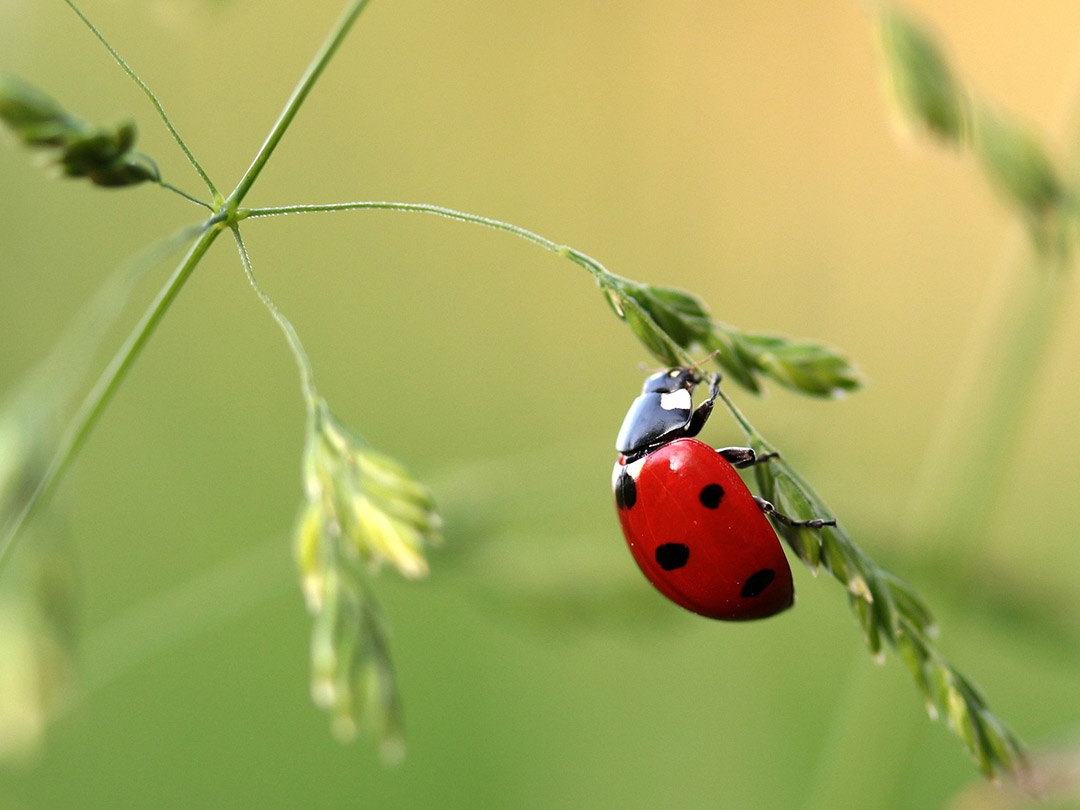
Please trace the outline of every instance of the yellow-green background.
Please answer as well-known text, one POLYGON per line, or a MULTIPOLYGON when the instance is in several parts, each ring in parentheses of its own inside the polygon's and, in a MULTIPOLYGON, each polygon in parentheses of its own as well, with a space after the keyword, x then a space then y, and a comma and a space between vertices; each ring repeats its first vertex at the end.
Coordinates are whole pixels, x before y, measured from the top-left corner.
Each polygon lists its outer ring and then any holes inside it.
MULTIPOLYGON (((731 626, 695 618, 660 599, 631 565, 608 493, 613 437, 648 358, 577 267, 507 235, 425 217, 368 212, 253 221, 244 226, 257 273, 302 334, 330 404, 370 440, 431 481, 447 516, 447 541, 424 584, 379 581, 407 711, 409 751, 403 767, 383 770, 369 745, 339 746, 307 696, 307 618, 290 570, 288 534, 298 502, 303 416, 293 361, 224 239, 198 270, 98 427, 60 493, 77 553, 89 692, 52 726, 39 759, 0 771, 0 807, 725 808, 941 808, 978 776, 945 728, 929 723, 900 663, 872 664, 836 583, 796 567, 797 609, 767 622, 731 626)), ((873 383, 844 402, 807 401, 775 389, 762 401, 734 391, 754 422, 813 483, 867 550, 923 590, 942 621, 941 647, 984 688, 995 710, 1037 749, 1075 750, 1080 713, 1078 352, 1075 296, 1032 391, 1019 445, 986 535, 950 570, 926 564, 927 543, 906 533, 911 492, 988 283, 1002 260, 1013 219, 969 158, 895 135, 869 20, 857 2, 526 2, 377 0, 364 15, 248 199, 252 206, 374 198, 437 203, 515 222, 591 254, 622 275, 696 290, 724 322, 825 340, 847 350, 873 383), (1054 616, 1054 623, 1015 621, 977 599, 1004 586, 1054 616)), ((147 81, 221 188, 237 180, 339 9, 338 1, 86 0, 85 9, 147 81)), ((0 157, 0 382, 9 387, 46 352, 66 320, 125 256, 199 216, 196 208, 153 187, 115 193, 49 178, 8 138, 0 157)), ((1060 138, 1076 98, 1078 7, 1064 0, 1029 3, 919 2, 970 79, 1002 104, 1060 138)), ((0 69, 26 77, 92 121, 138 120, 142 147, 186 190, 200 187, 143 98, 60 0, 0 0, 0 69)), ((715 444, 738 443, 736 427, 719 412, 706 433, 715 444)))

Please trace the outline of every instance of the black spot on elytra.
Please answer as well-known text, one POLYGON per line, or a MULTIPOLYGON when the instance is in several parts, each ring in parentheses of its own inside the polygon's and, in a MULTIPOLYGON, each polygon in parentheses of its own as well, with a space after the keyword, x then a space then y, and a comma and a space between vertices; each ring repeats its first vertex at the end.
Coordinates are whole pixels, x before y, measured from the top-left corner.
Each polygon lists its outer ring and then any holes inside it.
POLYGON ((688 561, 690 553, 689 547, 681 543, 666 543, 657 547, 655 553, 655 558, 658 564, 663 570, 668 571, 674 570, 682 567, 686 565, 688 561))
POLYGON ((724 489, 718 484, 713 483, 705 486, 699 494, 699 499, 702 505, 709 509, 715 509, 719 507, 724 495, 724 489))
POLYGON ((636 504, 636 484, 633 478, 624 470, 620 474, 616 481, 615 488, 615 496, 618 509, 630 509, 636 504))
POLYGON ((752 574, 746 581, 742 588, 741 595, 742 598, 754 597, 758 595, 772 582, 775 577, 775 571, 772 569, 761 569, 752 574))

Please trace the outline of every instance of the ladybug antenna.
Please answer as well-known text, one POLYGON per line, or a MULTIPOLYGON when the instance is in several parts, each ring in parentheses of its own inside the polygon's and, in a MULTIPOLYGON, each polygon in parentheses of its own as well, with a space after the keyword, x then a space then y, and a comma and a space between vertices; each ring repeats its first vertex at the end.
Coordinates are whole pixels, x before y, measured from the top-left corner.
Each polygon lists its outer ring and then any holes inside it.
MULTIPOLYGON (((714 359, 719 355, 721 350, 718 348, 702 359, 687 368, 695 370, 700 368, 707 363, 714 359)), ((720 373, 714 374, 719 382, 720 373)))
MULTIPOLYGON (((698 369, 715 358, 721 353, 721 349, 716 349, 705 357, 689 366, 684 367, 690 370, 698 369)), ((638 370, 644 373, 652 374, 665 369, 669 367, 655 368, 649 366, 643 362, 639 362, 637 365, 638 370)))

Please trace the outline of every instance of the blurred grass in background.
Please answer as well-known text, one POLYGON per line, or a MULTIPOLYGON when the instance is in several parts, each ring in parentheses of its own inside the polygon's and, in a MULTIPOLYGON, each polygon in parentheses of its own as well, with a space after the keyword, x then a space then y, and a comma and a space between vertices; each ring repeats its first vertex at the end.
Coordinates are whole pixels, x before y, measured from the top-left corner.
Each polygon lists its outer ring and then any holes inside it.
MULTIPOLYGON (((307 618, 290 568, 289 533, 298 503, 303 414, 291 357, 227 248, 214 251, 185 290, 60 490, 79 571, 89 694, 55 725, 38 760, 0 772, 0 807, 140 806, 391 807, 940 807, 978 776, 948 732, 927 722, 899 662, 873 667, 837 588, 796 569, 797 609, 769 622, 736 627, 703 621, 665 602, 639 577, 620 537, 607 490, 614 432, 640 384, 643 354, 580 270, 516 239, 428 218, 366 212, 252 222, 244 228, 257 272, 303 335, 323 391, 343 418, 430 481, 445 513, 447 541, 423 585, 380 581, 406 707, 410 751, 402 768, 383 770, 369 745, 338 746, 307 697, 307 618), (239 559, 255 572, 223 587, 206 572, 234 570, 239 559)), ((906 534, 911 492, 985 288, 1001 261, 1013 219, 973 164, 933 145, 895 139, 870 22, 855 5, 667 3, 662 10, 609 3, 433 5, 383 0, 370 6, 248 201, 253 205, 382 198, 438 203, 514 222, 592 254, 618 274, 693 289, 728 323, 822 339, 847 349, 873 384, 841 403, 806 401, 774 388, 764 401, 733 392, 756 425, 809 477, 868 551, 919 587, 939 615, 944 650, 985 689, 994 707, 1034 748, 1077 749, 1080 690, 1080 548, 1072 490, 1080 476, 1075 375, 1080 329, 1069 315, 1037 380, 1008 482, 979 545, 951 558, 946 540, 906 534)), ((209 172, 224 185, 239 175, 340 7, 336 0, 294 10, 244 2, 114 0, 85 8, 152 87, 209 172)), ((21 149, 1 148, 0 383, 8 389, 47 351, 63 324, 124 257, 199 215, 153 187, 116 194, 45 178, 21 149)), ((1072 130, 1080 11, 1067 2, 1041 3, 1038 15, 1006 3, 921 3, 964 73, 998 102, 1058 137, 1072 130)), ((100 122, 132 117, 167 179, 193 191, 199 186, 142 98, 62 3, 0 3, 0 64, 100 122)), ((706 434, 717 445, 741 441, 733 424, 715 417, 706 434)))

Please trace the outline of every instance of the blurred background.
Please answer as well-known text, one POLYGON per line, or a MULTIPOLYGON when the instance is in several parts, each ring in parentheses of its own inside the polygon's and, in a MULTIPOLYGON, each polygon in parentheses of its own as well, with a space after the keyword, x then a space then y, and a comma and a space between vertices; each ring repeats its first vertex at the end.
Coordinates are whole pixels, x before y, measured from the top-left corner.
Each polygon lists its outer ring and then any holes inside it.
MULTIPOLYGON (((951 733, 929 721, 901 663, 871 661, 839 586, 796 565, 797 608, 767 622, 727 625, 687 614, 655 593, 633 565, 616 522, 609 487, 615 432, 650 360, 579 268, 511 236, 429 217, 366 212, 249 221, 244 228, 257 274, 300 331, 331 407, 367 438, 432 483, 448 524, 428 581, 378 580, 406 708, 409 754, 401 767, 383 769, 371 744, 338 745, 308 697, 308 623, 292 566, 290 533, 299 502, 304 413, 292 357, 224 239, 198 268, 60 488, 47 528, 73 552, 83 687, 35 748, 0 764, 0 808, 108 807, 911 808, 1012 806, 1019 798, 982 793, 978 773, 951 733)), ((897 134, 870 20, 856 2, 450 3, 378 0, 366 11, 246 202, 253 206, 366 199, 436 203, 512 222, 589 253, 619 275, 695 290, 725 323, 816 338, 845 348, 871 383, 841 402, 807 400, 772 386, 764 399, 731 390, 753 422, 814 485, 868 552, 924 594, 942 624, 941 647, 1026 742, 1066 771, 1080 760, 1080 542, 1076 292, 1062 285, 1064 315, 1032 384, 1004 483, 977 543, 950 550, 948 536, 921 532, 912 505, 951 386, 964 373, 964 348, 1000 270, 1029 271, 1013 217, 968 156, 897 134)), ((341 7, 339 0, 277 5, 243 0, 85 0, 84 9, 153 89, 221 189, 238 179, 341 7)), ((0 153, 0 386, 10 391, 48 351, 66 323, 123 258, 200 217, 197 208, 154 187, 112 192, 49 177, 7 137, 0 153)), ((1079 101, 1080 11, 1073 2, 912 2, 941 35, 961 72, 1067 154, 1079 101)), ((64 4, 0 0, 0 69, 28 79, 92 122, 134 121, 167 180, 195 193, 201 186, 141 95, 64 4)), ((103 364, 169 271, 151 271, 97 364, 103 364)), ((705 435, 716 446, 741 442, 735 423, 718 411, 705 435)), ((34 726, 14 681, 0 703, 34 726)))

